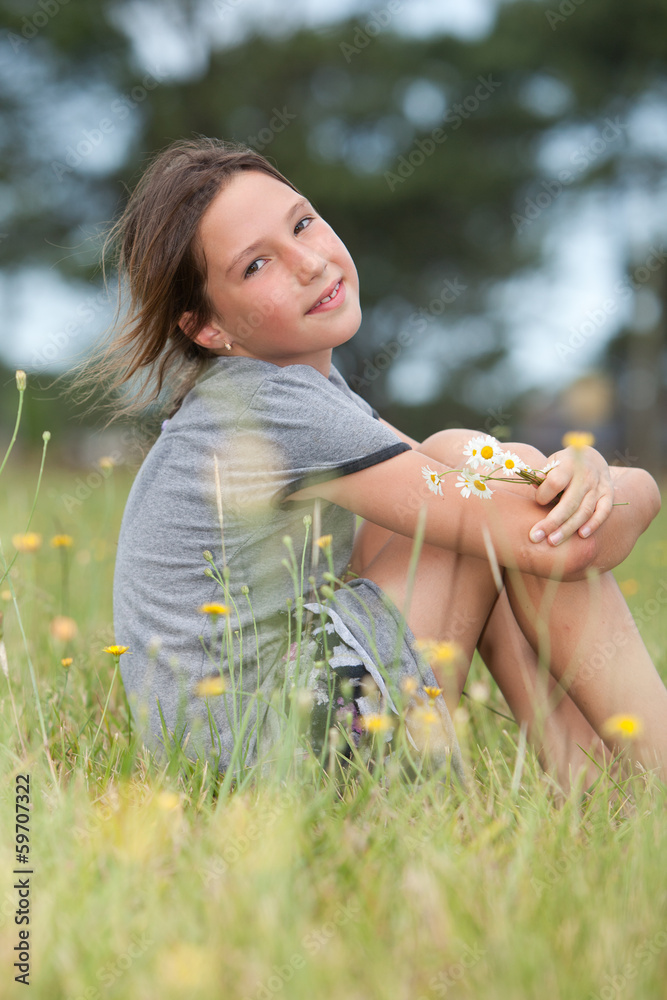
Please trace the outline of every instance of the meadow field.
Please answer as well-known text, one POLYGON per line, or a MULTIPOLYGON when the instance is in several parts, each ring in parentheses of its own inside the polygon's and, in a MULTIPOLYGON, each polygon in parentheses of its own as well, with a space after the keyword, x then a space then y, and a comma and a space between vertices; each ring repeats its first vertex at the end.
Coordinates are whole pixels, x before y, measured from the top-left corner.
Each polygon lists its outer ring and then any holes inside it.
MULTIPOLYGON (((665 788, 648 772, 617 783, 605 772, 590 791, 562 797, 521 738, 481 661, 475 660, 456 726, 471 781, 467 792, 433 774, 406 781, 388 760, 373 771, 355 768, 342 781, 329 777, 314 760, 294 769, 289 762, 239 784, 176 756, 160 765, 134 737, 115 657, 103 649, 124 637, 113 635, 111 591, 116 539, 132 473, 122 467, 75 471, 46 465, 30 530, 42 538, 18 553, 12 538, 25 533, 39 466, 10 458, 0 478, 1 568, 18 556, 0 589, 6 655, 0 678, 1 837, 0 842, 0 996, 30 996, 46 1000, 202 1000, 219 996, 233 1000, 434 1000, 440 998, 583 1000, 651 1000, 667 996, 667 888, 665 788), (28 954, 29 974, 17 982, 28 954)), ((667 679, 667 510, 663 512, 616 574, 657 667, 667 679)))

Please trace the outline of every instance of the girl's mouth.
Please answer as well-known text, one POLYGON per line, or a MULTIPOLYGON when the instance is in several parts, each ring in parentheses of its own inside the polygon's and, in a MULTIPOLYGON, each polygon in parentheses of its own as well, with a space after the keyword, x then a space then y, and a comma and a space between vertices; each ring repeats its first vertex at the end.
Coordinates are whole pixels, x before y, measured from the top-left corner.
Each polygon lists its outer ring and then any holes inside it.
POLYGON ((330 309, 335 308, 342 304, 345 298, 345 286, 341 277, 335 285, 329 294, 325 296, 309 310, 307 314, 318 312, 326 311, 330 309))

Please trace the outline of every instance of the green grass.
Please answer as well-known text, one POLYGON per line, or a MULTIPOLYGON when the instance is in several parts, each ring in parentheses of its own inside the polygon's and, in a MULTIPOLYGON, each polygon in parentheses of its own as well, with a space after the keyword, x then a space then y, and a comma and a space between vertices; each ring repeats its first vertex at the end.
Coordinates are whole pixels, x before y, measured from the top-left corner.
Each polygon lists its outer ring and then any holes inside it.
MULTIPOLYGON (((220 777, 201 765, 160 765, 128 735, 128 711, 119 680, 110 691, 115 661, 101 649, 113 640, 111 590, 116 537, 131 475, 119 468, 91 488, 84 473, 47 468, 31 528, 45 537, 38 553, 20 555, 10 577, 26 638, 24 644, 14 601, 6 599, 7 581, 0 586, 10 683, 0 674, 0 767, 2 794, 0 854, 0 954, 4 996, 24 995, 13 981, 19 928, 14 921, 19 891, 14 887, 16 774, 30 774, 30 991, 33 998, 123 998, 303 998, 415 1000, 438 998, 662 998, 667 971, 667 865, 664 858, 665 790, 647 774, 618 787, 605 776, 586 800, 575 794, 563 802, 529 750, 513 784, 519 744, 518 727, 488 710, 505 706, 492 683, 488 704, 467 700, 459 738, 473 779, 467 794, 429 777, 409 784, 387 768, 335 786, 315 765, 278 771, 234 790, 222 789, 220 777), (48 546, 51 535, 70 533, 69 603, 63 606, 61 552, 48 546), (63 611, 78 623, 78 635, 66 645, 52 638, 48 624, 63 611), (33 664, 52 768, 47 761, 29 663, 33 664), (68 671, 60 663, 64 655, 74 658, 68 671)), ((664 512, 617 573, 662 677, 667 675, 662 581, 667 580, 666 516, 664 512)), ((12 535, 24 531, 37 472, 10 459, 1 479, 0 536, 5 557, 13 556, 12 535)), ((475 660, 470 680, 483 677, 484 667, 475 660)))

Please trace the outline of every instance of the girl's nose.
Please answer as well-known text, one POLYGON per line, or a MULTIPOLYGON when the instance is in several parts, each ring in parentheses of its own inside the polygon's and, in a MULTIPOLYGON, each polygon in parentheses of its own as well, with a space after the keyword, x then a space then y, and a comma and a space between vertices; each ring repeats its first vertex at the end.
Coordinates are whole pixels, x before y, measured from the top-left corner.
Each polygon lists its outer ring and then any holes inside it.
POLYGON ((302 246, 293 248, 293 264, 294 272, 299 280, 305 283, 311 282, 312 278, 321 275, 327 265, 327 260, 322 255, 312 248, 302 246))

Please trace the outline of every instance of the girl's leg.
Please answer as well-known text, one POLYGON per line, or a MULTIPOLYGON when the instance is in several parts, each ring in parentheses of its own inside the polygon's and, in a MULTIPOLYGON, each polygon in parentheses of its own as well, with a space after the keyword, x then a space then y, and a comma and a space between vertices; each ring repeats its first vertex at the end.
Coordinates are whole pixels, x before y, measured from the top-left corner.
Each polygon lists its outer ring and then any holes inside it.
POLYGON ((547 624, 549 639, 548 659, 550 672, 568 692, 573 702, 615 755, 627 748, 620 737, 606 734, 605 723, 614 715, 631 716, 638 720, 641 732, 632 742, 632 757, 648 769, 656 769, 663 781, 667 780, 667 690, 655 668, 613 575, 606 572, 596 579, 548 586, 550 582, 526 576, 509 575, 507 593, 514 616, 531 647, 538 654, 543 647, 541 621, 547 624))
MULTIPOLYGON (((506 574, 509 603, 514 619, 535 654, 545 660, 553 677, 561 683, 584 718, 615 754, 624 748, 614 736, 605 736, 604 723, 615 714, 634 715, 639 721, 644 732, 633 744, 633 755, 647 768, 657 768, 663 780, 667 780, 667 691, 650 658, 626 604, 611 573, 607 573, 595 579, 569 583, 559 583, 516 573, 506 574)), ((422 443, 421 451, 454 467, 461 461, 462 450, 472 431, 443 431, 422 443)), ((509 448, 534 467, 544 465, 545 457, 528 446, 510 443, 509 448)), ((495 659, 495 664, 507 686, 508 673, 495 659)), ((588 732, 578 719, 575 725, 576 732, 588 732)), ((572 720, 572 711, 569 706, 561 710, 572 720)), ((525 494, 525 488, 520 485, 515 488, 525 494)))
MULTIPOLYGON (((538 673, 537 656, 521 632, 504 591, 498 598, 495 586, 489 587, 489 570, 484 561, 465 558, 425 544, 418 564, 412 598, 406 616, 413 633, 419 638, 454 641, 463 652, 455 675, 446 675, 436 663, 433 667, 451 715, 459 703, 474 649, 478 643, 484 661, 499 687, 518 724, 526 722, 530 741, 545 768, 554 774, 565 791, 582 769, 586 788, 600 773, 583 750, 592 753, 604 765, 604 745, 577 707, 564 692, 554 708, 549 696, 553 697, 554 679, 545 685, 545 672, 538 673), (477 593, 481 581, 484 594, 477 593)), ((357 574, 375 580, 403 612, 412 541, 366 521, 356 537, 352 567, 357 574)))
POLYGON ((412 591, 408 593, 409 570, 414 541, 365 521, 356 539, 351 566, 356 574, 372 580, 389 596, 403 614, 416 637, 440 641, 454 641, 460 654, 449 671, 435 664, 431 664, 451 716, 457 707, 480 633, 498 596, 490 569, 486 561, 427 544, 423 545, 420 551, 412 591))
POLYGON ((495 605, 482 634, 478 647, 485 664, 501 691, 517 723, 526 723, 528 741, 535 750, 544 769, 555 776, 563 789, 567 792, 579 775, 583 776, 583 787, 589 787, 601 773, 591 756, 603 767, 612 758, 603 742, 575 704, 547 670, 539 667, 538 657, 519 627, 504 590, 495 605))

